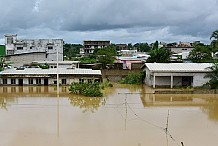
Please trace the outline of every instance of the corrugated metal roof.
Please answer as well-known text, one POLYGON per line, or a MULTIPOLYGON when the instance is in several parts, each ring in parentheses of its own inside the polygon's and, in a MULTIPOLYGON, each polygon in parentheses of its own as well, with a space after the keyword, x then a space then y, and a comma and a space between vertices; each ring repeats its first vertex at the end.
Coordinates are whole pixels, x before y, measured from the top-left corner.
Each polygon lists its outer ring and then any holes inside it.
POLYGON ((208 67, 212 66, 212 63, 145 63, 145 65, 150 71, 155 72, 207 72, 209 71, 208 67))
MULTIPOLYGON (((44 69, 38 68, 26 68, 23 70, 16 70, 16 68, 12 68, 14 69, 8 69, 1 72, 0 71, 0 75, 29 75, 27 74, 32 75, 46 75, 57 74, 57 68, 44 69)), ((101 70, 84 69, 71 69, 59 68, 58 71, 59 74, 70 74, 87 75, 101 75, 101 70)))

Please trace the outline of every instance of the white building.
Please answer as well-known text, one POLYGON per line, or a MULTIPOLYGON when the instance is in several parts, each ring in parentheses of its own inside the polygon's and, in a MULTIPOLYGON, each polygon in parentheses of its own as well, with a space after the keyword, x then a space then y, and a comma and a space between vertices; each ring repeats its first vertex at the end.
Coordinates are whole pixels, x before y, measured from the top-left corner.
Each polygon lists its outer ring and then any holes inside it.
POLYGON ((30 62, 38 60, 43 61, 53 61, 57 60, 57 52, 58 54, 58 59, 59 61, 63 61, 63 39, 32 39, 34 40, 28 39, 17 39, 17 35, 12 34, 9 34, 5 35, 6 57, 6 59, 11 61, 15 63, 14 67, 15 66, 18 66, 22 64, 23 63, 30 62))
POLYGON ((204 78, 204 77, 210 70, 207 68, 213 65, 210 63, 145 63, 144 67, 143 68, 146 73, 145 81, 145 85, 146 84, 153 87, 154 88, 157 86, 163 86, 172 88, 175 86, 186 86, 199 87, 208 82, 210 78, 204 78))
POLYGON ((73 82, 82 82, 86 80, 88 81, 92 81, 92 80, 100 82, 102 81, 102 77, 101 70, 83 69, 79 69, 55 68, 46 69, 36 68, 23 68, 19 69, 14 68, 10 69, 7 69, 1 72, 0 73, 0 85, 20 85, 18 86, 27 85, 46 85, 44 86, 57 84, 57 72, 59 76, 59 84, 64 85, 69 85, 73 82))

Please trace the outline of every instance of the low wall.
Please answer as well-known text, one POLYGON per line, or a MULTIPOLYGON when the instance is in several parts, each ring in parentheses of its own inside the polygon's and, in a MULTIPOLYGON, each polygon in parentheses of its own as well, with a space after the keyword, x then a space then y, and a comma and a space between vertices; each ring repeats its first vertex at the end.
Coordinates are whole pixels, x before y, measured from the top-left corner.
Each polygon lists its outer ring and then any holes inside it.
POLYGON ((103 79, 108 79, 110 81, 117 82, 124 78, 128 75, 128 73, 132 72, 139 73, 142 71, 140 70, 122 70, 108 69, 109 70, 105 69, 103 70, 101 70, 103 79))

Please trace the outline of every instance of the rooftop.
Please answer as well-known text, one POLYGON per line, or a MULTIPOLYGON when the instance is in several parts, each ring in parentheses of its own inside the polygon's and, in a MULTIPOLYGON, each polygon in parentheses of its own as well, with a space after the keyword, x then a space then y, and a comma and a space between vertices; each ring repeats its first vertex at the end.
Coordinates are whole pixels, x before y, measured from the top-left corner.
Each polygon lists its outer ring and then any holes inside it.
POLYGON ((155 72, 207 72, 209 71, 208 67, 212 66, 212 63, 145 63, 145 65, 150 71, 155 72))
MULTIPOLYGON (((17 70, 16 68, 11 68, 13 69, 7 69, 1 72, 0 71, 0 75, 29 75, 27 74, 32 75, 48 75, 57 74, 57 68, 42 69, 40 68, 25 68, 21 70, 17 70)), ((71 75, 73 74, 82 75, 101 75, 101 70, 84 69, 71 69, 59 68, 58 70, 58 74, 64 74, 69 75, 67 74, 71 75)))

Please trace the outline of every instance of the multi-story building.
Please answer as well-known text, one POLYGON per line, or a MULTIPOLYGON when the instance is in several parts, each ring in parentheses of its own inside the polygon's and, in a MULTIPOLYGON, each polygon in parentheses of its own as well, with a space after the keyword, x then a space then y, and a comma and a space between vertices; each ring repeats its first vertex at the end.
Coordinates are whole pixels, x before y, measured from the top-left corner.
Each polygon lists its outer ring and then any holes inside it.
POLYGON ((84 53, 87 54, 92 54, 96 48, 103 48, 110 45, 110 41, 96 41, 90 40, 86 40, 83 42, 84 48, 84 53))
POLYGON ((59 61, 63 61, 63 39, 17 39, 17 35, 15 34, 6 34, 5 37, 6 55, 6 59, 11 61, 15 63, 15 66, 17 66, 22 64, 23 63, 35 61, 54 61, 58 59, 59 61))

